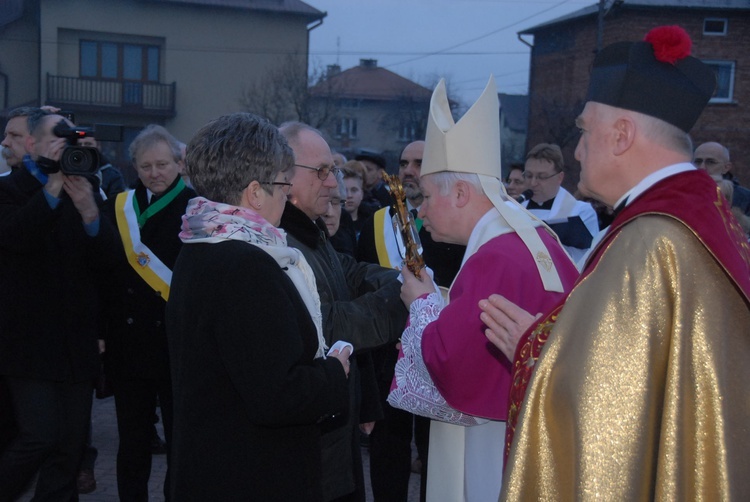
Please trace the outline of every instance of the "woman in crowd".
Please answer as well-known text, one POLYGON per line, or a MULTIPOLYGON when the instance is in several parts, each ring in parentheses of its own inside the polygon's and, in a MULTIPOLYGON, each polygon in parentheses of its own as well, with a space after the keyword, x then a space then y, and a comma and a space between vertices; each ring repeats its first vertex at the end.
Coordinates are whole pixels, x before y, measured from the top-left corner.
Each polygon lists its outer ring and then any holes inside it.
POLYGON ((295 158, 279 130, 263 118, 247 113, 225 115, 203 127, 187 145, 187 174, 200 197, 190 200, 180 235, 184 245, 174 270, 171 295, 167 310, 167 327, 174 388, 174 420, 172 454, 172 496, 174 500, 322 500, 321 474, 320 423, 347 410, 348 349, 332 351, 332 357, 325 358, 320 308, 313 272, 299 251, 286 245, 286 235, 278 227, 287 197, 295 158))

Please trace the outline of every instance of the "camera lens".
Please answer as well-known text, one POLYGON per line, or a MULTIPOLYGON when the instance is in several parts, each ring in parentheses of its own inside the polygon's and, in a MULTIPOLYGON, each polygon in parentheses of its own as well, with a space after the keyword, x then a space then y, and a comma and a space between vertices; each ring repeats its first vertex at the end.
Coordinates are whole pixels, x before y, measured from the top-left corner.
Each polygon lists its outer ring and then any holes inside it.
POLYGON ((98 161, 96 149, 85 147, 69 146, 64 149, 60 162, 61 169, 63 173, 82 175, 95 173, 98 168, 98 161))
POLYGON ((71 167, 79 168, 86 161, 86 157, 84 153, 80 151, 75 151, 71 153, 68 159, 71 167))

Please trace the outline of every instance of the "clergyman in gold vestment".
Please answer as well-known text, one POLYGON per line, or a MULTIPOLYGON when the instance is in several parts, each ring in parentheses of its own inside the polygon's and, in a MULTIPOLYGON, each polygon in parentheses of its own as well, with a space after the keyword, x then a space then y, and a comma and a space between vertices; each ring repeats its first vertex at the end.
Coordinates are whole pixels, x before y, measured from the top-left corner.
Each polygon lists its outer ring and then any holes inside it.
MULTIPOLYGON (((594 62, 587 104, 576 122, 583 133, 575 153, 582 166, 580 190, 616 209, 614 224, 595 243, 576 286, 554 315, 543 316, 522 338, 515 358, 524 353, 524 345, 536 335, 542 350, 516 367, 531 367, 506 466, 501 500, 750 500, 750 262, 747 242, 737 237, 736 224, 710 180, 690 164, 692 147, 688 134, 711 96, 716 77, 703 63, 689 56, 689 37, 679 26, 653 29, 643 42, 613 44, 599 53, 594 62)), ((499 346, 500 333, 487 334, 499 346)))

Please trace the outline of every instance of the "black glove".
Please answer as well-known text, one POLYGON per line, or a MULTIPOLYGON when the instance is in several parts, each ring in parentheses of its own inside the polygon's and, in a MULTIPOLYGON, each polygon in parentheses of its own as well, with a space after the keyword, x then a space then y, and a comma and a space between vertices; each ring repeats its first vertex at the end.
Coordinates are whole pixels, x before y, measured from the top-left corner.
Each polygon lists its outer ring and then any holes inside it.
POLYGON ((40 155, 35 162, 37 166, 43 173, 48 175, 54 173, 58 172, 60 169, 60 162, 41 156, 40 155))

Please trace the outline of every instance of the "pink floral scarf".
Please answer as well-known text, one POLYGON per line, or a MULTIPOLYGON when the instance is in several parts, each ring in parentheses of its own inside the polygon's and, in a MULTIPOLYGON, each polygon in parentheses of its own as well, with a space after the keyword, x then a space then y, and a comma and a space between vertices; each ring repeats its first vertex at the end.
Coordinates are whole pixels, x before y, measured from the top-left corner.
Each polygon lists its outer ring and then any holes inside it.
POLYGON ((243 241, 261 248, 274 258, 294 284, 307 308, 316 327, 319 344, 316 357, 324 357, 326 346, 322 332, 322 318, 320 301, 313 271, 300 251, 287 245, 286 236, 284 231, 272 225, 259 214, 250 209, 211 201, 202 197, 190 199, 182 220, 182 229, 178 237, 186 244, 197 243, 217 243, 233 240, 243 241))

